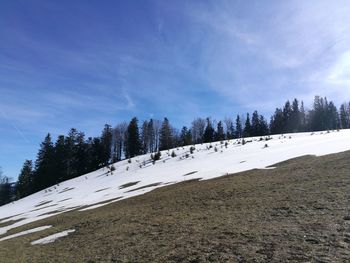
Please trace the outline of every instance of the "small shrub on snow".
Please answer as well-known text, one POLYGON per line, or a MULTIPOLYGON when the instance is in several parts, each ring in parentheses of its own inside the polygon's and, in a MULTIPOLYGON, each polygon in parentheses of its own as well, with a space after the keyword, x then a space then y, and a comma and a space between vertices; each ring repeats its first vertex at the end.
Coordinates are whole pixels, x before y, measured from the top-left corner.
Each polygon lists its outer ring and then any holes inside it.
POLYGON ((176 157, 175 151, 172 151, 171 156, 172 158, 176 157))
POLYGON ((190 152, 192 155, 195 150, 195 147, 193 146, 191 146, 190 148, 190 152))

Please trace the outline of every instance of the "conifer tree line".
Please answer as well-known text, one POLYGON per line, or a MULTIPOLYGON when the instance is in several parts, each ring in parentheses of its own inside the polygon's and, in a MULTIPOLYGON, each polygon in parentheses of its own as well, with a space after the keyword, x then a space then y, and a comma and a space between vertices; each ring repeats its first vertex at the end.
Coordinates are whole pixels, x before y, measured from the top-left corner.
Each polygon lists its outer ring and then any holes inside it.
MULTIPOLYGON (((251 114, 237 115, 232 118, 226 118, 222 121, 216 121, 209 118, 195 118, 189 127, 184 126, 179 130, 172 125, 167 117, 161 121, 153 119, 146 120, 141 123, 136 117, 132 118, 129 123, 125 122, 120 123, 115 126, 105 125, 100 136, 85 138, 85 134, 73 128, 65 135, 59 135, 54 141, 49 133, 41 144, 35 161, 27 160, 24 163, 11 197, 8 201, 26 196, 61 182, 98 169, 107 165, 124 159, 128 159, 141 154, 153 153, 181 146, 255 136, 263 136, 273 134, 277 134, 346 128, 350 128, 350 103, 343 103, 338 110, 333 102, 316 95, 311 109, 305 109, 303 102, 295 99, 291 102, 287 101, 281 108, 277 108, 268 123, 264 116, 255 111, 251 114)), ((8 192, 9 182, 3 179, 0 185, 5 185, 8 192)))

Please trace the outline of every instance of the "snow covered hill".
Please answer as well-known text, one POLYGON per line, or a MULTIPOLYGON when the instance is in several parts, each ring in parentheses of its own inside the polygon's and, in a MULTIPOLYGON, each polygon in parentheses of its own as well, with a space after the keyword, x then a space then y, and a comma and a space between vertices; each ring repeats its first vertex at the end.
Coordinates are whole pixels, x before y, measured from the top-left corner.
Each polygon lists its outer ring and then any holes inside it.
POLYGON ((115 170, 111 172, 110 168, 106 167, 74 179, 63 182, 17 201, 0 207, 0 225, 5 224, 0 230, 0 241, 11 238, 5 234, 9 230, 45 218, 76 209, 81 211, 95 208, 130 197, 146 193, 156 188, 192 179, 198 179, 203 180, 257 168, 263 169, 276 163, 304 155, 323 155, 350 150, 350 129, 337 131, 276 135, 269 137, 244 138, 246 143, 242 144, 242 140, 234 140, 207 144, 195 145, 192 154, 189 146, 161 152, 161 159, 153 163, 149 154, 122 161, 114 164, 115 170), (173 150, 176 156, 172 157, 173 150))

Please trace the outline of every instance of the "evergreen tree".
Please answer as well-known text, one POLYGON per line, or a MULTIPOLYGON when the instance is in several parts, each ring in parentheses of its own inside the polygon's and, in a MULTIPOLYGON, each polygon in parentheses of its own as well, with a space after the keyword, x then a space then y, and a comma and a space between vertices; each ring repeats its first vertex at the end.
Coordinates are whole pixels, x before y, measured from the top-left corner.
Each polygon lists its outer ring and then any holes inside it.
POLYGON ((203 136, 203 141, 204 143, 213 142, 214 138, 214 132, 215 132, 211 122, 210 118, 207 118, 207 123, 203 136))
POLYGON ((298 132, 300 129, 300 118, 301 116, 299 108, 299 103, 297 99, 295 98, 292 103, 292 107, 290 119, 291 124, 287 126, 290 126, 290 131, 293 132, 298 132))
MULTIPOLYGON (((84 174, 90 171, 89 168, 88 150, 88 146, 85 140, 85 135, 83 132, 79 132, 76 139, 76 144, 74 153, 76 156, 75 161, 76 159, 76 169, 75 169, 77 172, 76 176, 79 176, 84 174)), ((104 157, 106 161, 108 157, 109 158, 111 152, 110 150, 110 146, 109 148, 105 147, 108 145, 108 141, 104 136, 106 136, 107 135, 103 135, 102 139, 101 140, 104 145, 105 152, 104 157)), ((108 136, 112 137, 112 132, 111 127, 108 136)), ((110 142, 112 141, 109 138, 110 142)))
POLYGON ((349 111, 346 104, 344 102, 340 107, 340 116, 341 128, 345 129, 350 128, 350 120, 349 111))
POLYGON ((191 130, 190 130, 185 126, 181 129, 180 138, 180 146, 184 146, 192 144, 192 137, 191 130))
POLYGON ((336 107, 332 101, 330 101, 327 105, 325 117, 325 129, 329 130, 331 129, 333 129, 331 130, 340 128, 340 122, 338 112, 336 107))
POLYGON ((126 158, 130 158, 139 155, 141 152, 142 145, 141 144, 139 130, 138 125, 138 121, 136 117, 134 117, 130 122, 128 126, 126 134, 126 138, 125 140, 126 142, 124 150, 125 156, 126 158))
POLYGON ((243 131, 243 135, 244 137, 248 137, 251 136, 251 125, 249 113, 247 113, 246 121, 245 122, 245 126, 243 131))
POLYGON ((222 121, 219 121, 217 125, 217 130, 215 134, 215 140, 217 141, 221 141, 225 140, 225 134, 224 129, 222 123, 222 121))
POLYGON ((12 191, 10 181, 8 177, 2 175, 2 171, 0 166, 0 206, 8 203, 12 201, 12 191))
POLYGON ((307 129, 306 114, 304 106, 304 102, 302 101, 301 100, 300 113, 300 126, 299 131, 306 131, 307 129))
POLYGON ((33 168, 33 164, 31 160, 26 160, 23 165, 22 169, 18 178, 17 184, 16 187, 16 192, 17 198, 22 198, 31 194, 32 193, 31 188, 32 184, 33 168))
POLYGON ((35 171, 33 177, 33 189, 34 191, 38 191, 43 189, 53 184, 53 180, 52 176, 54 167, 54 162, 53 155, 54 151, 53 146, 51 139, 51 135, 48 133, 44 140, 41 144, 40 147, 35 164, 35 171))
POLYGON ((279 134, 284 132, 284 118, 282 109, 278 108, 276 108, 275 112, 271 119, 270 126, 270 130, 272 134, 279 134))
POLYGON ((257 111, 254 111, 252 115, 251 125, 250 132, 250 136, 259 136, 260 134, 260 128, 259 115, 257 111))
POLYGON ((168 119, 166 118, 165 117, 161 127, 160 134, 159 148, 162 152, 162 150, 167 150, 172 148, 174 144, 173 143, 173 136, 172 127, 171 127, 168 119))
POLYGON ((102 156, 103 148, 101 140, 99 137, 94 137, 96 138, 90 138, 89 137, 87 150, 88 154, 88 166, 90 171, 92 171, 98 169, 102 167, 102 156))
MULTIPOLYGON (((102 166, 105 166, 110 163, 112 155, 112 143, 113 131, 111 126, 107 124, 106 123, 102 132, 101 139, 102 152, 101 153, 101 162, 102 166)), ((83 142, 83 140, 79 140, 77 137, 77 145, 80 143, 82 147, 84 147, 83 142)))
POLYGON ((54 149, 54 158, 55 160, 54 165, 53 176, 57 182, 64 181, 62 180, 68 179, 68 158, 70 155, 68 151, 70 151, 69 150, 66 144, 66 139, 64 135, 59 135, 56 141, 54 149))
POLYGON ((289 100, 285 103, 283 110, 283 125, 284 123, 283 133, 287 133, 292 132, 293 128, 292 127, 291 119, 292 113, 292 109, 289 100))
POLYGON ((269 134, 269 130, 267 122, 264 117, 265 116, 260 115, 259 120, 259 131, 258 136, 261 136, 269 134))
POLYGON ((241 116, 237 115, 236 120, 236 136, 234 137, 239 138, 241 138, 243 135, 242 123, 241 122, 240 117, 241 116))

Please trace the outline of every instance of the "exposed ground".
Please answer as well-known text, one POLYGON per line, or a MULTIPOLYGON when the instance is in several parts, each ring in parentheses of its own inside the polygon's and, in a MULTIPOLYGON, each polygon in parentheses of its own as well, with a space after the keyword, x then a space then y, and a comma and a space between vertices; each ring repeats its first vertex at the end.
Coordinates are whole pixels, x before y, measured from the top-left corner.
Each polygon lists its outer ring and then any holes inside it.
POLYGON ((73 211, 10 230, 8 235, 43 225, 53 225, 53 227, 44 231, 0 242, 0 262, 166 262, 350 262, 350 152, 320 157, 306 156, 278 164, 276 169, 255 170, 204 181, 189 181, 157 189, 149 193, 83 212, 73 211), (75 232, 50 244, 32 246, 29 242, 66 229, 75 229, 75 232))

